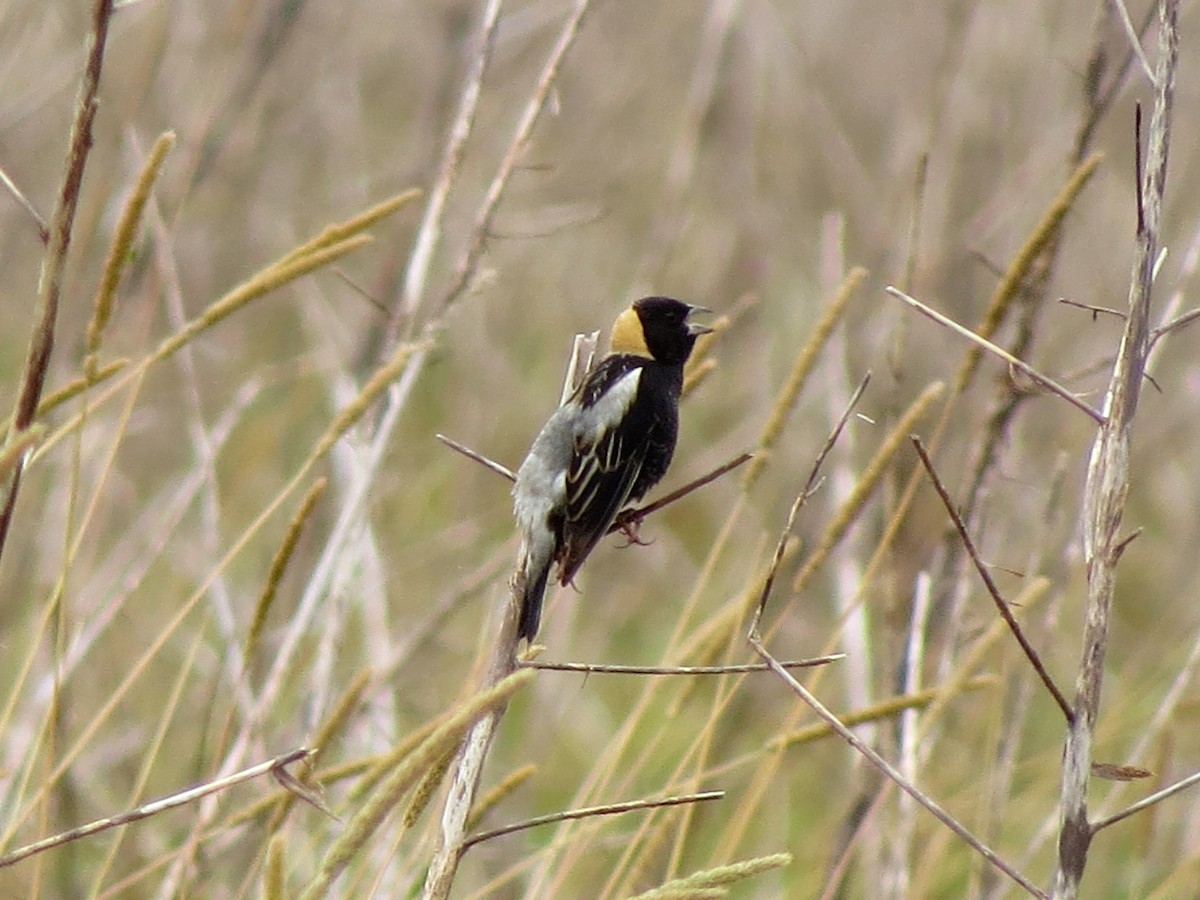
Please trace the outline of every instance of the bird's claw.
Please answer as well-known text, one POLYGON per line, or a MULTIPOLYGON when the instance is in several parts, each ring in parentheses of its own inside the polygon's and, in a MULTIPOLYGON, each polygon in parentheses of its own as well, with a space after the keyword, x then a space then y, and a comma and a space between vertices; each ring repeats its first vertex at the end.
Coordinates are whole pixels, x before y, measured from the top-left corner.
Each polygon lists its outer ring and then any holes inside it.
POLYGON ((653 542, 644 540, 640 537, 639 530, 642 523, 641 517, 635 516, 631 516, 626 518, 618 523, 618 529, 625 538, 627 542, 618 549, 624 549, 632 545, 646 546, 653 542))

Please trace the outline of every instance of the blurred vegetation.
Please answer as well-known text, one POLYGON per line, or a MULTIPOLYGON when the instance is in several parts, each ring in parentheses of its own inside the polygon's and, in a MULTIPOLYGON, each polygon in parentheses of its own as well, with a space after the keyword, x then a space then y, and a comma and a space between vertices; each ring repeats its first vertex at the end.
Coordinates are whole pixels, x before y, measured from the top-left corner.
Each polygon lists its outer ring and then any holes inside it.
MULTIPOLYGON (((452 186, 422 305, 409 320, 388 324, 476 47, 482 3, 168 3, 143 0, 118 8, 109 38, 95 136, 75 225, 47 392, 82 377, 93 297, 125 203, 158 135, 176 134, 127 260, 98 360, 127 366, 79 396, 38 418, 49 430, 26 472, 0 567, 0 852, 325 738, 311 771, 343 823, 363 806, 369 768, 466 698, 517 548, 506 481, 437 442, 442 432, 514 468, 557 401, 572 334, 605 327, 625 303, 647 292, 676 295, 730 317, 709 353, 718 366, 687 400, 670 489, 757 445, 797 357, 852 267, 867 269, 751 485, 734 473, 646 520, 643 547, 601 546, 572 589, 551 597, 541 637, 547 659, 651 665, 752 661, 742 623, 795 497, 852 390, 869 369, 871 385, 805 508, 768 613, 771 650, 786 659, 845 649, 852 658, 802 677, 831 708, 849 714, 898 695, 912 631, 925 641, 917 687, 937 695, 903 728, 892 710, 860 732, 894 760, 905 728, 925 735, 913 758, 914 780, 1037 884, 1053 864, 1063 720, 998 619, 924 481, 877 569, 867 569, 917 462, 904 441, 845 538, 797 592, 790 586, 890 429, 934 380, 948 385, 913 429, 927 437, 952 402, 934 463, 963 503, 981 448, 991 448, 969 519, 976 542, 1020 620, 1068 697, 1078 660, 1082 589, 1078 498, 1095 423, 985 357, 961 398, 949 392, 968 347, 883 292, 892 283, 974 328, 1009 264, 1085 156, 1104 153, 1052 246, 1024 276, 995 340, 1099 406, 1121 320, 1059 302, 1123 309, 1135 236, 1132 105, 1151 91, 1107 2, 1046 2, 595 4, 502 198, 474 278, 443 320, 441 307, 487 188, 571 4, 529 0, 504 8, 473 127, 452 186), (369 227, 373 241, 239 309, 164 360, 138 365, 223 295, 320 232, 414 186, 427 193, 369 227), (330 481, 300 529, 269 606, 260 603, 291 520, 318 476, 330 481), (337 419, 367 384, 393 392, 353 422, 337 419), (932 579, 927 622, 910 625, 920 573, 932 579)), ((738 897, 1022 897, 932 817, 910 810, 837 738, 780 740, 816 720, 770 673, 686 679, 542 672, 514 699, 485 772, 485 790, 531 762, 537 769, 485 812, 480 829, 576 807, 720 788, 722 801, 542 826, 472 846, 459 872, 455 897, 630 897, 695 873, 782 853, 733 883, 685 882, 738 897)), ((1153 770, 1152 781, 1094 783, 1093 809, 1112 812, 1200 767, 1195 678, 1199 575, 1182 550, 1200 543, 1200 481, 1192 467, 1200 403, 1195 327, 1159 343, 1136 429, 1128 530, 1143 529, 1124 555, 1096 758, 1153 770)), ((345 826, 286 796, 262 778, 194 804, 0 868, 0 897, 297 896, 345 826)), ((0 8, 0 166, 45 219, 57 195, 89 22, 85 6, 12 0, 0 8)), ((1191 791, 1099 834, 1084 885, 1088 897, 1192 898, 1200 854, 1200 794, 1191 791)), ((1161 324, 1194 306, 1200 89, 1187 7, 1155 317, 1161 324)), ((7 191, 0 194, 0 403, 16 403, 44 247, 34 220, 7 191)), ((400 807, 353 857, 328 896, 399 897, 420 886, 438 826, 438 799, 406 828, 400 807)))

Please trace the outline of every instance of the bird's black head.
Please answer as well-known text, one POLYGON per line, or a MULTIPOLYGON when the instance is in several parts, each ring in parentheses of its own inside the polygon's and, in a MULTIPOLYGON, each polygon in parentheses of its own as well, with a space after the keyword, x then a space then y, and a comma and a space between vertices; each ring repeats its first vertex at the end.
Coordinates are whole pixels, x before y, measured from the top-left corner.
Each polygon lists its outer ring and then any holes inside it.
POLYGON ((613 328, 611 344, 613 352, 645 355, 665 364, 682 365, 688 358, 698 335, 711 331, 707 326, 688 323, 688 319, 694 312, 708 312, 704 308, 666 297, 655 296, 640 299, 618 317, 613 328))

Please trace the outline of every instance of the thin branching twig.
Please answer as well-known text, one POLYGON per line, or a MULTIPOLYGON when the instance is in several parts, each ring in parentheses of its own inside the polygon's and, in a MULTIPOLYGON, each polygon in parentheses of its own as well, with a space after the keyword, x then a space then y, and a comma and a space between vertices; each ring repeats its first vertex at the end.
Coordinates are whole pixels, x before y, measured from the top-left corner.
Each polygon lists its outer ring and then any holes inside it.
POLYGON ((820 474, 822 466, 841 434, 870 381, 871 373, 867 372, 850 398, 840 418, 831 430, 816 457, 803 487, 792 504, 786 523, 776 547, 773 560, 749 625, 750 634, 757 632, 782 561, 785 549, 800 510, 819 485, 820 474))
POLYGON ((1200 783, 1200 771, 1176 782, 1146 797, 1123 810, 1093 822, 1090 828, 1093 834, 1104 828, 1114 824, 1200 783))
POLYGON ((857 751, 887 777, 919 803, 994 866, 1035 897, 1046 896, 1031 881, 1015 869, 992 849, 977 839, 971 832, 931 798, 909 781, 896 769, 875 751, 863 742, 786 670, 782 668, 761 642, 756 634, 749 636, 750 645, 785 683, 795 693, 811 707, 813 711, 857 751))
POLYGON ((960 538, 997 609, 1040 679, 1063 713, 1066 721, 1070 724, 1073 714, 1070 705, 1046 669, 1039 655, 1027 638, 1012 613, 1008 602, 1003 598, 987 566, 982 560, 966 527, 919 438, 913 437, 913 445, 958 533, 960 538))
POLYGON ((1103 424, 1104 418, 1102 414, 1091 407, 1077 396, 1027 363, 1013 356, 1002 348, 909 295, 889 285, 885 290, 891 295, 900 299, 932 320, 951 330, 1020 371, 1051 392, 1066 400, 1072 405, 1084 412, 1099 424, 1103 424))
MULTIPOLYGON (((518 667, 589 674, 618 674, 652 676, 671 676, 720 675, 766 671, 770 668, 764 664, 738 664, 711 666, 675 666, 671 667, 559 662, 536 660, 521 660, 518 667)), ((837 653, 801 660, 784 661, 779 664, 786 669, 823 666, 844 659, 846 654, 837 653)))
POLYGON ((569 820, 620 814, 626 812, 691 804, 721 799, 725 796, 725 792, 718 790, 652 800, 645 800, 606 804, 581 809, 569 810, 537 817, 514 824, 468 836, 463 842, 464 849, 482 842, 542 825, 569 820))
MULTIPOLYGON (((155 800, 114 816, 109 816, 38 841, 0 856, 0 868, 7 867, 37 854, 73 841, 150 817, 164 811, 188 804, 206 796, 269 773, 277 773, 294 763, 310 757, 316 750, 307 748, 299 748, 243 770, 155 800)), ((287 786, 285 778, 281 783, 287 786)))

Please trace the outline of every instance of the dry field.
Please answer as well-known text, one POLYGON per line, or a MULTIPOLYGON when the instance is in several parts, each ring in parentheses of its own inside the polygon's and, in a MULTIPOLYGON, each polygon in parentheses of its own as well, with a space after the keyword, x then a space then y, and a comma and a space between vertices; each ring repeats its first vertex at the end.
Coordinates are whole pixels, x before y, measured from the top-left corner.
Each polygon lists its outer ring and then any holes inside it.
MULTIPOLYGON (((1125 326, 1139 245, 1135 105, 1146 160, 1164 65, 1155 3, 1084 0, 649 3, 553 0, 494 2, 127 0, 111 14, 81 189, 63 188, 96 3, 6 0, 0 17, 0 403, 16 417, 0 467, 0 504, 17 494, 0 541, 0 898, 420 897, 439 839, 447 783, 505 601, 517 545, 506 479, 438 442, 442 433, 512 468, 558 400, 573 334, 604 328, 636 296, 665 293, 713 308, 719 324, 684 402, 678 455, 659 496, 749 450, 755 459, 645 519, 640 547, 609 537, 570 588, 549 595, 538 660, 657 667, 761 663, 746 630, 772 570, 762 644, 777 659, 846 654, 795 678, 1011 870, 1004 873, 836 735, 776 672, 677 675, 535 670, 519 679, 484 766, 471 834, 585 807, 722 791, 722 798, 550 821, 470 845, 453 880, 453 898, 1020 898, 1054 882, 1068 721, 1094 773, 1086 797, 1093 824, 1200 770, 1200 514, 1200 326, 1162 328, 1200 305, 1200 14, 1183 4, 1162 221, 1144 223, 1162 249, 1149 307, 1149 356, 1136 415, 1130 409, 1128 474, 1110 473, 1125 510, 1102 562, 1120 558, 1107 628, 1090 632, 1104 681, 1094 732, 1075 708, 1088 607, 1103 606, 1104 565, 1087 566, 1088 463, 1125 326), (210 792, 16 860, 22 846, 199 784, 210 792), (890 285, 985 336, 1064 388, 1070 400, 904 303, 890 285), (918 434, 978 553, 976 567, 908 436, 918 434), (1065 713, 996 609, 998 597, 1060 691, 1065 713), (869 371, 870 380, 827 456, 821 450, 869 371), (818 480, 780 539, 820 457, 818 480), (270 766, 306 746, 315 756, 270 766)), ((1200 875, 1200 791, 1192 788, 1095 832, 1079 897, 1194 898, 1200 875)))

